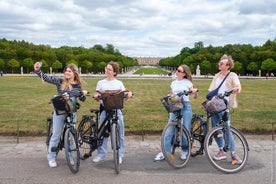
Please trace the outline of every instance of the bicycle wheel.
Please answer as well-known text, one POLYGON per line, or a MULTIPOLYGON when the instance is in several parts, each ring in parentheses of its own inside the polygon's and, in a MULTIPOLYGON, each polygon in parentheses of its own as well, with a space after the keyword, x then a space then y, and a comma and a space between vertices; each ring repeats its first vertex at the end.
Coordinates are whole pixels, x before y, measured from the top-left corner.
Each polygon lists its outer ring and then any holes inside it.
POLYGON ((65 133, 64 141, 65 151, 65 152, 67 163, 72 173, 77 173, 79 169, 80 163, 80 155, 77 142, 76 130, 73 128, 68 128, 65 133))
POLYGON ((191 156, 193 156, 193 157, 198 155, 202 155, 203 154, 204 142, 204 122, 201 116, 195 115, 193 115, 192 122, 191 139, 191 156))
POLYGON ((92 142, 95 132, 95 127, 94 129, 95 124, 93 120, 90 118, 84 117, 86 118, 83 118, 78 127, 78 141, 79 145, 80 159, 84 160, 90 157, 92 152, 92 142))
POLYGON ((171 167, 176 168, 176 169, 184 167, 187 164, 190 157, 191 150, 190 147, 191 146, 190 137, 188 132, 184 126, 180 127, 178 123, 179 122, 172 122, 168 124, 167 124, 164 129, 162 133, 161 140, 161 146, 165 159, 171 167), (181 134, 181 127, 183 132, 181 136, 181 134))
MULTIPOLYGON (((208 160, 211 164, 213 166, 218 170, 225 173, 229 173, 229 174, 238 172, 244 168, 247 162, 249 154, 248 152, 249 150, 248 144, 244 136, 236 129, 235 128, 230 126, 230 132, 233 136, 234 142, 235 142, 236 152, 243 162, 239 163, 235 163, 237 162, 231 158, 231 152, 228 150, 226 153, 226 159, 224 159, 216 161, 213 157, 217 154, 218 150, 219 150, 216 141, 215 137, 216 138, 223 136, 225 141, 226 132, 225 128, 223 126, 219 126, 210 130, 206 136, 206 138, 204 144, 206 156, 208 160)), ((226 152, 225 148, 224 149, 226 152)))
POLYGON ((120 171, 119 154, 120 145, 119 134, 119 127, 118 123, 112 123, 111 128, 111 146, 113 151, 113 155, 115 168, 115 171, 118 175, 120 171))
POLYGON ((49 144, 52 134, 52 117, 48 117, 46 123, 47 128, 46 139, 46 150, 48 154, 49 144))

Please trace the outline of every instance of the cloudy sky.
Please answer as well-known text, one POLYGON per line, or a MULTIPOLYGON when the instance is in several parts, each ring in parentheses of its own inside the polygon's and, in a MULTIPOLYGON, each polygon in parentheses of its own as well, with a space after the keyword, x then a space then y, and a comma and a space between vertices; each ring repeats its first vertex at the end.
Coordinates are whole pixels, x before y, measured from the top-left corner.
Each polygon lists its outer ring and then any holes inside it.
POLYGON ((251 44, 255 46, 261 45, 269 39, 273 41, 276 37, 276 1, 272 0, 155 0, 0 0, 0 38, 5 38, 9 40, 24 40, 31 43, 38 44, 46 44, 52 47, 69 46, 82 46, 86 48, 92 47, 96 44, 100 44, 104 46, 111 44, 123 54, 132 57, 138 56, 153 57, 164 57, 177 55, 183 47, 188 47, 193 48, 195 42, 202 41, 205 45, 222 46, 226 44, 251 44))

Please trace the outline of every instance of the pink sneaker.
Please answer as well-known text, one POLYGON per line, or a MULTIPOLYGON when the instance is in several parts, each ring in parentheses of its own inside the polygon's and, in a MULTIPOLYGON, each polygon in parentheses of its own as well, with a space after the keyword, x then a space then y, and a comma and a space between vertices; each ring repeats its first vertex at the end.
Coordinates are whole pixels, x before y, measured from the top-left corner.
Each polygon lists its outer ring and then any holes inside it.
POLYGON ((223 160, 227 158, 226 155, 226 153, 222 150, 220 150, 217 154, 213 156, 213 159, 218 161, 219 160, 223 160))
POLYGON ((235 159, 236 163, 237 164, 241 164, 242 162, 242 161, 238 155, 236 154, 238 153, 231 153, 232 161, 234 161, 235 159))

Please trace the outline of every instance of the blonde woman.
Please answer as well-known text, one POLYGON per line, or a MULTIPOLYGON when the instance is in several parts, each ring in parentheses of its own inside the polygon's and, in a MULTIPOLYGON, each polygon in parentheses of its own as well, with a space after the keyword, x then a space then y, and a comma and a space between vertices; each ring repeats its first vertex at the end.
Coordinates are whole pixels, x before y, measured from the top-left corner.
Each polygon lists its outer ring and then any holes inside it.
MULTIPOLYGON (((236 94, 237 94, 241 92, 241 84, 237 74, 229 71, 234 67, 234 61, 230 55, 228 55, 224 54, 220 59, 218 66, 219 71, 214 77, 209 87, 209 91, 211 91, 217 88, 223 79, 229 74, 219 89, 218 94, 224 94, 225 91, 228 91, 233 90, 233 94, 228 98, 225 99, 229 101, 231 109, 232 108, 237 108, 238 104, 237 105, 236 94)), ((216 138, 216 141, 218 145, 219 149, 218 153, 212 157, 215 160, 223 160, 227 158, 226 154, 223 150, 224 145, 224 141, 223 138, 216 138)), ((242 161, 238 155, 236 153, 235 141, 234 140, 232 134, 230 134, 230 148, 232 160, 236 160, 238 164, 242 163, 242 161)), ((211 118, 212 123, 212 127, 214 127, 218 124, 224 113, 224 111, 223 111, 216 114, 213 114, 211 118)))
MULTIPOLYGON (((34 72, 41 78, 46 82, 56 85, 57 93, 58 95, 62 95, 66 92, 69 96, 69 98, 77 100, 77 97, 83 96, 79 99, 81 100, 85 100, 85 95, 87 95, 87 91, 82 89, 83 83, 79 74, 77 66, 75 64, 71 64, 67 65, 64 69, 64 77, 62 78, 51 76, 45 74, 40 70, 41 66, 41 62, 36 62, 34 65, 34 72)), ((51 137, 49 144, 48 155, 47 154, 48 163, 50 167, 57 167, 56 158, 56 152, 52 152, 52 147, 57 147, 58 144, 60 139, 63 128, 64 122, 66 115, 64 114, 58 115, 54 110, 53 117, 53 134, 51 137)), ((76 112, 73 112, 74 122, 76 122, 76 112)))

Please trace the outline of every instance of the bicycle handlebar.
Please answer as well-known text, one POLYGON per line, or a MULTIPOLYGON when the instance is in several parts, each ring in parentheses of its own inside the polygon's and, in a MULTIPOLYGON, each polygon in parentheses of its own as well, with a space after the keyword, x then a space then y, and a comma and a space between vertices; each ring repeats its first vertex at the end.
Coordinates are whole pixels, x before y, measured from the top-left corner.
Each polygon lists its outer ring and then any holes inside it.
POLYGON ((230 91, 225 91, 224 94, 219 94, 216 96, 222 99, 225 97, 228 97, 232 94, 233 90, 228 90, 230 91))
MULTIPOLYGON (((189 90, 189 91, 184 90, 184 91, 177 93, 176 95, 180 97, 184 95, 187 96, 191 94, 193 92, 189 90)), ((198 89, 197 92, 199 91, 198 89)))
MULTIPOLYGON (((122 90, 124 91, 113 90, 115 91, 111 90, 112 91, 106 90, 108 91, 98 91, 96 92, 100 93, 100 97, 99 95, 98 98, 95 98, 93 95, 92 98, 94 98, 96 100, 102 99, 101 96, 101 95, 105 93, 116 94, 124 93, 123 97, 126 98, 127 98, 128 95, 124 92, 129 92, 129 90, 122 90)), ((132 97, 134 94, 135 93, 132 93, 132 97)))

